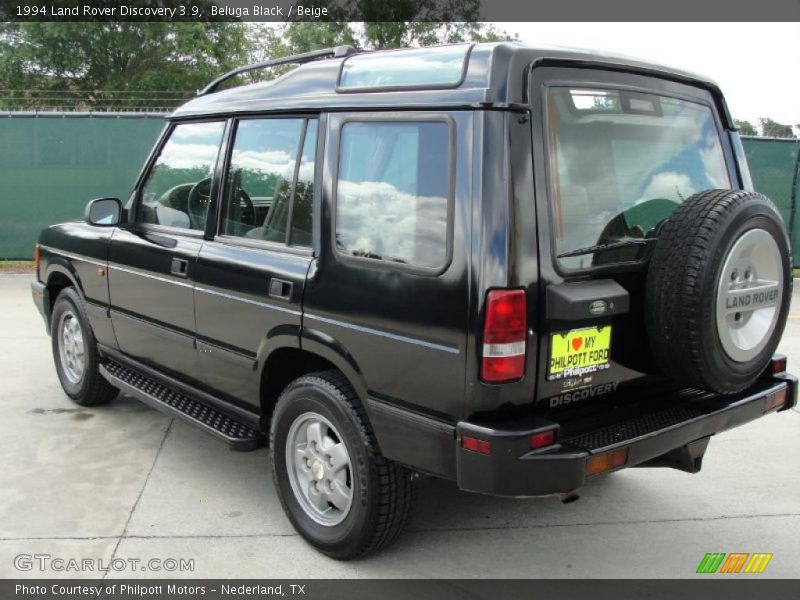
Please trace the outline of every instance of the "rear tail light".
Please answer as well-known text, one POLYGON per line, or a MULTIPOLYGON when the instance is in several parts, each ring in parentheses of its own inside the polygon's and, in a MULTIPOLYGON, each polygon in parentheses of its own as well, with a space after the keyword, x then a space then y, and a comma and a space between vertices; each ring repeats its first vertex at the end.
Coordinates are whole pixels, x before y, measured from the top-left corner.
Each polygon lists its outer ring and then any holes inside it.
POLYGON ((38 273, 40 261, 40 248, 38 243, 36 244, 35 245, 33 254, 34 266, 37 273, 38 273))
POLYGON ((503 383, 521 379, 525 372, 526 336, 527 324, 526 320, 527 310, 526 293, 522 290, 493 290, 488 293, 486 305, 486 312, 483 335, 481 378, 486 383, 503 383))
POLYGON ((555 442, 555 429, 539 432, 538 432, 531 435, 530 444, 531 449, 536 449, 551 445, 555 442))
POLYGON ((491 447, 490 442, 469 436, 463 436, 461 443, 462 448, 474 452, 486 455, 491 455, 491 447))
POLYGON ((586 476, 594 475, 620 467, 626 464, 628 456, 628 448, 624 447, 619 449, 591 456, 587 459, 586 468, 586 476))
POLYGON ((787 357, 784 355, 774 355, 770 362, 770 370, 772 374, 778 374, 785 373, 787 369, 787 357))

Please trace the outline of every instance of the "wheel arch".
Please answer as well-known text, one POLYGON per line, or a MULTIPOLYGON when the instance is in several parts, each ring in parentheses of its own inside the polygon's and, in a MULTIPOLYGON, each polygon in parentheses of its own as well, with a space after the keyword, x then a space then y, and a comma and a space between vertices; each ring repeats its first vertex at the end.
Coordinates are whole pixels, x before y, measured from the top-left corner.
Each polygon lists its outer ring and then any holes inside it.
POLYGON ((67 287, 74 287, 81 298, 84 298, 83 290, 78 275, 65 259, 60 259, 54 256, 48 265, 44 278, 44 282, 47 287, 51 311, 60 292, 67 287))
POLYGON ((290 383, 301 376, 320 371, 333 370, 339 371, 353 388, 363 406, 367 408, 367 387, 362 375, 348 352, 333 340, 303 329, 301 335, 301 342, 299 346, 284 345, 273 349, 265 360, 261 373, 259 390, 262 429, 268 431, 272 415, 279 396, 290 383))

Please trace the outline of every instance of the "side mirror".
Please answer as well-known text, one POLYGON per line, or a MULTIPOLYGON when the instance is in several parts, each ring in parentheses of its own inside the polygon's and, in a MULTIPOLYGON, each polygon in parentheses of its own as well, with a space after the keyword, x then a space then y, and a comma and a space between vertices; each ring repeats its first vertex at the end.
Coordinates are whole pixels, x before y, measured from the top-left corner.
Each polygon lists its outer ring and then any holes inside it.
POLYGON ((98 198, 88 202, 85 212, 85 219, 88 224, 96 226, 110 227, 118 225, 121 219, 122 211, 122 205, 120 200, 116 198, 98 198))

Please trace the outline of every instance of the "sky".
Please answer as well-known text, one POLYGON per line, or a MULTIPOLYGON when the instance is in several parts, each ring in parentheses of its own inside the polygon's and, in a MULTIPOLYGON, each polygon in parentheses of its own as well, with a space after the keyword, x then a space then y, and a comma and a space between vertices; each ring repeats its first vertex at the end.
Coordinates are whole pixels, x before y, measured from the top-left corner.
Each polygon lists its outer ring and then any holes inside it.
POLYGON ((704 75, 720 85, 734 118, 747 120, 756 125, 759 117, 768 117, 780 123, 796 126, 800 123, 800 23, 495 23, 496 27, 519 35, 520 41, 534 45, 557 45, 602 50, 640 58, 704 75))

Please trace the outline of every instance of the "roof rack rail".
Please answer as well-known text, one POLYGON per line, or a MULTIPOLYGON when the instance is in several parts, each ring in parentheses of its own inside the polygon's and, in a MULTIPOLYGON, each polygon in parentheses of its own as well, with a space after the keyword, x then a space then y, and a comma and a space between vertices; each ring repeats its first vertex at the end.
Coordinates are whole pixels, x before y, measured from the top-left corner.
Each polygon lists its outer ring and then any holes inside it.
POLYGON ((359 50, 347 45, 317 50, 239 67, 215 79, 204 88, 198 92, 198 96, 202 96, 215 92, 221 83, 231 78, 241 74, 255 70, 289 64, 301 64, 327 58, 339 58, 348 56, 357 53, 359 50))

